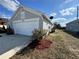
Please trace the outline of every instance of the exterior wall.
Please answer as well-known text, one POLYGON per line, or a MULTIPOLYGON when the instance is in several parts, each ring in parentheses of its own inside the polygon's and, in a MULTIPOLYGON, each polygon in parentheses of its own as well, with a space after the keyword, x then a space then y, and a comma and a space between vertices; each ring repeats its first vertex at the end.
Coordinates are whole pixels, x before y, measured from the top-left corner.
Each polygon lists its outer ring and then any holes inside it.
POLYGON ((66 30, 73 32, 79 32, 79 23, 74 21, 75 22, 70 23, 66 25, 66 30))
POLYGON ((43 21, 42 17, 39 17, 39 29, 43 29, 43 21))
POLYGON ((46 30, 50 30, 51 26, 52 25, 47 22, 48 21, 43 21, 43 29, 46 30))
POLYGON ((52 25, 51 21, 44 15, 42 15, 43 19, 42 23, 43 21, 43 29, 47 31, 51 31, 52 25))

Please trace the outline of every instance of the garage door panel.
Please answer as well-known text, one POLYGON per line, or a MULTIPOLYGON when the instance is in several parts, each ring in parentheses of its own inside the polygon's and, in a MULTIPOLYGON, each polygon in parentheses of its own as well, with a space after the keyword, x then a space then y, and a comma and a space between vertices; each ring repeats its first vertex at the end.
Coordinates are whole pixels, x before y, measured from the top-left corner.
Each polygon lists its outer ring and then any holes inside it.
MULTIPOLYGON (((29 22, 23 22, 13 23, 13 27, 15 32, 15 34, 19 34, 28 35, 32 35, 32 31, 35 29, 39 27, 39 21, 33 21, 35 22, 31 21, 29 22)), ((37 20, 37 19, 36 18, 36 20, 37 20)))

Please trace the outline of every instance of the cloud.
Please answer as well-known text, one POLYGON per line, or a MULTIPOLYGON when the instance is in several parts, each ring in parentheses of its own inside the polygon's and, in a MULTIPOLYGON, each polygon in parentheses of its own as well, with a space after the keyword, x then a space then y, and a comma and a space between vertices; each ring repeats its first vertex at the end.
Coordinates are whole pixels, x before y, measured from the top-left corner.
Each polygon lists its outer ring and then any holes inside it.
POLYGON ((12 17, 8 16, 10 15, 0 14, 0 18, 5 18, 10 19, 12 17))
POLYGON ((0 4, 9 10, 14 11, 17 9, 20 3, 16 0, 0 0, 0 4))
POLYGON ((51 13, 50 16, 54 16, 54 17, 58 14, 54 13, 51 13))
POLYGON ((63 3, 60 4, 60 8, 64 8, 68 6, 74 6, 79 5, 79 0, 64 0, 63 3))
POLYGON ((60 13, 62 16, 66 16, 73 15, 76 10, 76 8, 74 7, 69 7, 71 8, 62 9, 60 12, 60 13))
POLYGON ((52 22, 56 22, 60 23, 68 20, 65 18, 56 18, 52 20, 52 22))
POLYGON ((66 26, 66 24, 72 21, 76 20, 76 17, 72 17, 74 18, 67 18, 69 19, 65 18, 56 18, 52 20, 52 23, 56 22, 60 24, 62 26, 66 26))
POLYGON ((67 19, 65 18, 56 18, 52 20, 52 23, 56 22, 60 24, 62 26, 66 26, 66 23, 67 19))
POLYGON ((64 4, 65 2, 66 4, 72 2, 76 0, 65 0, 64 4))

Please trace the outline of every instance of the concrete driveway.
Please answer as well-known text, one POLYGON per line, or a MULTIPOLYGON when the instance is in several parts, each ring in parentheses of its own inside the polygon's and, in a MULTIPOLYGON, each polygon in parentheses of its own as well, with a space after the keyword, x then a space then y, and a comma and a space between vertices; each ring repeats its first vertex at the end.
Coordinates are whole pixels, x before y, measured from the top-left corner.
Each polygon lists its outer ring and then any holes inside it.
MULTIPOLYGON (((16 52, 23 48, 23 47, 29 45, 27 44, 31 43, 32 39, 30 36, 16 35, 7 35, 3 34, 1 38, 0 36, 0 57, 6 53, 12 50, 13 48, 14 50, 13 51, 15 52, 12 52, 14 55, 15 53, 16 52)), ((7 53, 6 55, 8 55, 7 53)), ((3 57, 3 59, 4 59, 4 58, 3 57)), ((10 54, 11 54, 11 53, 10 53, 10 54)))

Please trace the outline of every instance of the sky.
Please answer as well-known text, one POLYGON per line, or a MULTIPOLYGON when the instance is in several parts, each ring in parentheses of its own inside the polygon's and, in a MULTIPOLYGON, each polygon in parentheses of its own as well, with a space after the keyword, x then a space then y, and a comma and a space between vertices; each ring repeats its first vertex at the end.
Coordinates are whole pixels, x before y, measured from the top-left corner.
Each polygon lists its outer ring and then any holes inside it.
POLYGON ((67 25, 65 24, 74 20, 76 20, 76 11, 77 7, 76 9, 77 5, 79 5, 79 0, 0 0, 0 17, 9 18, 10 19, 12 17, 14 13, 20 5, 22 5, 26 7, 27 9, 27 7, 30 8, 40 11, 45 14, 49 16, 49 17, 51 16, 55 17, 51 20, 52 23, 57 22, 61 24, 61 26, 63 26, 67 25))

